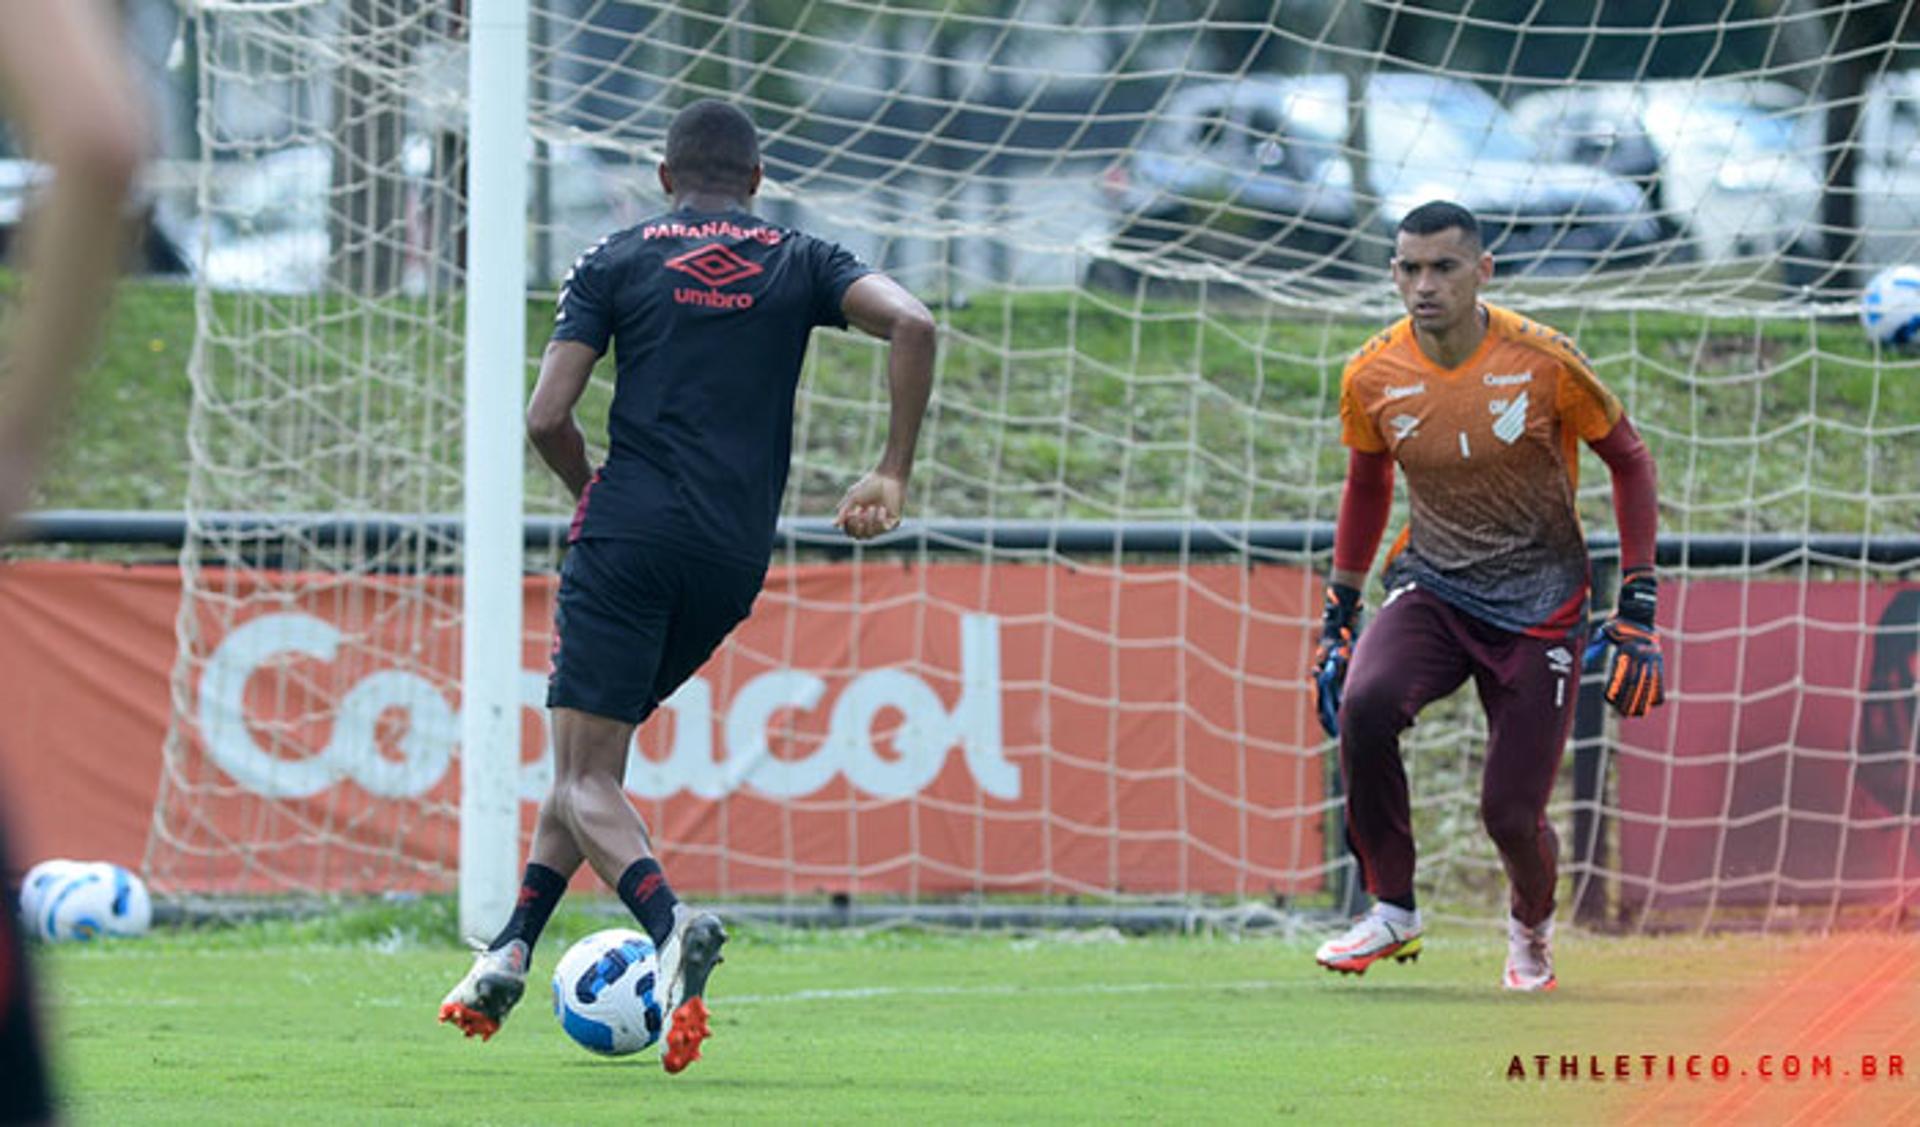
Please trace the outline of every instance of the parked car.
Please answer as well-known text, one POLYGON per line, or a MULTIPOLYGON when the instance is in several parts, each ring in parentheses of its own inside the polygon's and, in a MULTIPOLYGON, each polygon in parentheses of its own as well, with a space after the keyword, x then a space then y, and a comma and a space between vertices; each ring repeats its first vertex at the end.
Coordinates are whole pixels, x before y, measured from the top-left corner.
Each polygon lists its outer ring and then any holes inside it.
MULTIPOLYGON (((329 220, 334 152, 328 145, 308 144, 282 148, 251 159, 217 164, 212 177, 211 206, 203 219, 205 240, 203 274, 215 289, 278 293, 315 292, 325 287, 332 249, 329 220)), ((604 234, 639 221, 649 205, 650 170, 643 175, 636 165, 605 162, 583 146, 563 144, 549 146, 546 238, 529 237, 529 282, 537 286, 557 282, 577 255, 604 234)), ((446 192, 433 189, 434 159, 429 138, 410 135, 400 151, 401 174, 407 186, 400 200, 404 225, 400 287, 404 292, 421 293, 434 281, 435 259, 444 268, 458 251, 445 244, 455 237, 451 231, 436 232, 432 201, 447 199, 446 192)), ((535 170, 530 170, 529 193, 533 196, 535 170)), ((530 205, 529 223, 541 222, 530 205)))
MULTIPOLYGON (((1861 146, 1856 166, 1857 222, 1863 233, 1860 261, 1871 268, 1920 262, 1920 70, 1885 73, 1869 85, 1857 132, 1861 146)), ((1809 147, 1819 152, 1825 138, 1815 131, 1808 137, 1809 147)), ((1812 123, 1816 130, 1824 128, 1817 116, 1812 123)))
POLYGON ((1803 142, 1808 113, 1801 93, 1784 84, 1728 79, 1585 84, 1540 91, 1517 100, 1512 113, 1552 159, 1588 163, 1636 182, 1673 250, 1672 258, 1716 261, 1786 254, 1794 273, 1810 267, 1822 254, 1818 223, 1821 172, 1813 152, 1803 142))
MULTIPOLYGON (((1405 213, 1431 198, 1449 198, 1474 210, 1504 272, 1568 273, 1640 259, 1660 233, 1636 186, 1600 168, 1547 158, 1495 99, 1470 83, 1441 76, 1378 72, 1369 78, 1364 104, 1369 194, 1377 204, 1356 198, 1353 165, 1345 155, 1349 98, 1346 77, 1332 74, 1210 82, 1177 93, 1127 162, 1108 171, 1105 182, 1115 219, 1114 248, 1178 260, 1205 260, 1337 276, 1356 270, 1358 240, 1386 240, 1405 213)), ((1121 280, 1110 261, 1096 282, 1121 280)))
MULTIPOLYGON (((137 184, 129 205, 129 234, 126 268, 133 273, 166 276, 186 276, 191 268, 179 244, 179 232, 159 218, 152 193, 145 184, 137 184)), ((16 152, 9 134, 0 128, 0 261, 7 260, 20 230, 35 204, 35 198, 50 181, 50 169, 16 152)))

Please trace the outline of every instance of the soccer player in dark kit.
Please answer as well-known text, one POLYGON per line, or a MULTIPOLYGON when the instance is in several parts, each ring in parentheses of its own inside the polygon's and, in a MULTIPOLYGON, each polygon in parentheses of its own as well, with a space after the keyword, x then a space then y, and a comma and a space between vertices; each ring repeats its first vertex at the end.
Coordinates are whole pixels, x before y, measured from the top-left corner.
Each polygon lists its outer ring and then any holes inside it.
POLYGON ((1605 699, 1631 717, 1661 703, 1663 666, 1655 626, 1656 484, 1654 462, 1616 399, 1566 335, 1478 299, 1494 268, 1473 215, 1455 204, 1435 200, 1410 211, 1398 227, 1392 273, 1408 315, 1365 345, 1347 364, 1339 404, 1349 465, 1339 513, 1315 674, 1320 721, 1339 742, 1348 838, 1375 906, 1344 934, 1320 946, 1317 961, 1332 970, 1357 974, 1384 957, 1406 962, 1420 953, 1421 923, 1414 897, 1415 847, 1399 737, 1425 706, 1473 680, 1489 723, 1480 812, 1511 883, 1506 989, 1548 991, 1556 985, 1551 948, 1558 846, 1545 812, 1574 714, 1588 609, 1589 565, 1575 498, 1578 442, 1587 442, 1610 471, 1623 574, 1617 611, 1601 629, 1609 654, 1605 699), (1382 576, 1386 594, 1373 624, 1361 633, 1361 591, 1388 522, 1396 465, 1406 475, 1411 512, 1382 576))
POLYGON ((756 131, 745 114, 711 99, 683 108, 670 125, 659 177, 673 210, 602 239, 575 263, 560 295, 557 319, 527 414, 528 433, 543 459, 579 500, 560 581, 549 702, 555 757, 554 788, 542 803, 516 907, 509 920, 442 1004, 439 1019, 489 1038, 523 993, 531 950, 583 859, 620 896, 657 947, 668 1023, 662 1066, 676 1074, 697 1058, 710 1029, 703 994, 727 936, 718 917, 678 901, 666 880, 646 827, 621 784, 633 733, 748 614, 763 582, 788 471, 794 399, 807 343, 815 326, 854 327, 889 342, 890 427, 880 462, 845 493, 836 524, 856 540, 879 535, 898 524, 932 377, 936 327, 923 304, 837 245, 766 222, 747 210, 763 179, 756 131), (610 340, 618 363, 607 462, 593 470, 572 411, 610 340))

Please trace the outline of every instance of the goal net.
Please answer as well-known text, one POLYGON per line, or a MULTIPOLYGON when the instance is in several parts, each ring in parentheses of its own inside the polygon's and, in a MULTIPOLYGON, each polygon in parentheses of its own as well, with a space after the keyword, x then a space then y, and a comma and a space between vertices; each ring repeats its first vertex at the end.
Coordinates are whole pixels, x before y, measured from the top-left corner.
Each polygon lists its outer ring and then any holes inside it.
MULTIPOLYGON (((884 349, 850 333, 817 333, 800 391, 784 535, 753 618, 640 734, 626 782, 681 886, 705 898, 1007 903, 1341 906, 1350 884, 1334 748, 1318 731, 1306 672, 1344 464, 1336 407, 1344 359, 1399 310, 1385 273, 1394 223, 1426 198, 1457 198, 1480 215, 1498 265, 1489 297, 1574 335, 1626 407, 1659 461, 1669 704, 1624 724, 1588 701, 1550 813, 1562 840, 1563 899, 1584 922, 1636 927, 1825 926, 1899 905, 1917 883, 1915 644, 1920 632, 1920 363, 1858 322, 1868 278, 1920 255, 1920 71, 1906 72, 1904 5, 1755 0, 1657 6, 1652 25, 1605 4, 1206 3, 535 0, 529 14, 529 378, 568 263, 603 234, 666 210, 653 174, 671 115, 701 96, 735 100, 764 133, 763 217, 838 240, 924 297, 944 330, 935 392, 911 489, 909 534, 859 551, 822 526, 841 490, 876 458, 886 422, 884 349)), ((163 890, 256 893, 450 888, 456 875, 461 387, 466 177, 466 5, 388 0, 198 0, 184 30, 199 91, 198 276, 191 481, 174 709, 147 867, 163 890)), ((1435 706, 1407 736, 1424 905, 1473 919, 1501 912, 1504 876, 1477 814, 1485 725, 1470 693, 1435 706)), ((525 828, 550 771, 540 706, 566 495, 529 458, 521 794, 525 828)), ((1609 481, 1589 455, 1579 483, 1605 607, 1612 595, 1609 481)), ((603 440, 610 362, 581 408, 591 442, 603 440)), ((1897 284, 1871 297, 1885 326, 1913 299, 1897 284)))

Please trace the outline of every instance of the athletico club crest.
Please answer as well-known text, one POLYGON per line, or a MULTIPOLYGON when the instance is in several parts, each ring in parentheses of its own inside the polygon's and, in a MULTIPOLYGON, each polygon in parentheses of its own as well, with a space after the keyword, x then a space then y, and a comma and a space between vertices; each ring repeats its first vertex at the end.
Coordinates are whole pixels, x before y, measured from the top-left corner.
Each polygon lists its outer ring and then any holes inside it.
POLYGON ((743 258, 722 244, 712 243, 667 260, 664 266, 688 274, 710 287, 719 288, 763 273, 763 267, 743 258))

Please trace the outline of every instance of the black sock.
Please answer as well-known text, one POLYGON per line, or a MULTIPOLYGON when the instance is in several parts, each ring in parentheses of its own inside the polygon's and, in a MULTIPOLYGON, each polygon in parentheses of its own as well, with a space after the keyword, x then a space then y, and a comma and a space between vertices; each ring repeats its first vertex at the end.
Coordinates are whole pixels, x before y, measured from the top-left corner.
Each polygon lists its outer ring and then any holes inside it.
POLYGON ((1402 896, 1392 897, 1380 897, 1381 902, 1394 906, 1408 912, 1415 912, 1415 895, 1410 892, 1402 896))
POLYGON ((635 861, 624 871, 617 884, 616 892, 654 942, 657 948, 662 947, 674 928, 674 906, 679 902, 665 880, 662 869, 656 859, 649 857, 635 861))
POLYGON ((488 950, 497 950, 515 940, 525 941, 530 953, 567 887, 567 879, 557 871, 531 861, 526 866, 515 907, 506 925, 490 944, 488 950))

